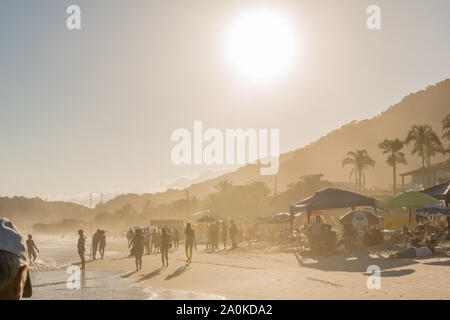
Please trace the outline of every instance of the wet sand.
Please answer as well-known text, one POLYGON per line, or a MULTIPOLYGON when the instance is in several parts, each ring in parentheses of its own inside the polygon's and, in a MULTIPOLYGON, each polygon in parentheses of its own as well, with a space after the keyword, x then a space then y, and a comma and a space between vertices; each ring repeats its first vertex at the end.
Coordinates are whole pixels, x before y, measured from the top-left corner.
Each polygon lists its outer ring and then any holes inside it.
POLYGON ((120 276, 132 280, 133 285, 145 288, 151 298, 174 299, 218 299, 222 297, 226 299, 450 299, 450 244, 440 246, 441 255, 425 258, 386 260, 387 255, 393 251, 386 250, 386 246, 368 249, 362 248, 348 254, 343 253, 332 257, 318 257, 310 258, 297 255, 295 248, 287 246, 272 246, 268 248, 250 248, 245 242, 240 248, 230 251, 206 252, 203 245, 199 245, 199 250, 194 251, 193 261, 188 266, 185 262, 184 246, 180 246, 177 251, 169 253, 169 267, 161 268, 161 256, 155 254, 143 256, 143 270, 135 271, 134 257, 129 257, 125 242, 115 242, 113 250, 120 250, 121 254, 87 264, 87 270, 129 270, 120 276), (369 265, 378 265, 381 270, 381 289, 367 289, 367 281, 370 275, 366 273, 369 265))

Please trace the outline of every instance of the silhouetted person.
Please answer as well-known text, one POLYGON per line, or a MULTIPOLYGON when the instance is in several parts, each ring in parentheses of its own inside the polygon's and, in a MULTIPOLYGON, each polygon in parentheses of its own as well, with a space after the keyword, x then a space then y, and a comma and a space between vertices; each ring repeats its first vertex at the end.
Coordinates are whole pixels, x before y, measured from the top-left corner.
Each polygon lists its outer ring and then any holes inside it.
POLYGON ((133 232, 132 228, 130 228, 127 233, 126 236, 126 237, 128 241, 128 244, 129 246, 134 236, 134 232, 133 232))
POLYGON ((156 253, 157 249, 157 239, 158 241, 157 231, 154 229, 151 234, 150 252, 151 254, 154 250, 156 253))
POLYGON ((144 236, 142 235, 142 231, 139 229, 137 229, 134 236, 129 245, 130 248, 131 246, 131 253, 135 258, 136 270, 138 270, 142 268, 142 256, 144 252, 144 236))
POLYGON ((226 223, 225 221, 222 221, 222 237, 224 248, 225 251, 227 248, 227 240, 228 232, 227 228, 226 223))
POLYGON ((161 232, 160 247, 162 261, 162 265, 164 268, 164 266, 168 267, 168 254, 171 243, 171 240, 170 235, 166 230, 166 228, 163 228, 161 232))
POLYGON ((197 249, 195 235, 194 230, 191 228, 191 224, 187 222, 185 232, 185 252, 187 259, 186 263, 191 263, 192 259, 192 254, 193 249, 194 245, 196 250, 197 249))
POLYGON ((34 242, 32 239, 32 235, 28 235, 28 240, 27 238, 26 243, 29 259, 35 261, 37 257, 37 255, 35 249, 36 249, 38 253, 39 251, 34 242))
POLYGON ((83 230, 80 229, 78 232, 79 236, 77 247, 78 249, 78 253, 80 257, 81 261, 81 269, 84 269, 85 267, 85 241, 86 239, 83 233, 83 230))
POLYGON ((173 232, 173 250, 178 249, 179 243, 179 232, 177 228, 175 228, 173 232))
POLYGON ((144 241, 145 253, 146 255, 150 254, 150 242, 151 234, 149 228, 147 227, 144 232, 144 241))
POLYGON ((101 259, 103 259, 105 253, 106 241, 106 237, 105 230, 100 230, 99 239, 99 252, 101 256, 101 259))
POLYGON ((97 229, 97 230, 94 234, 92 240, 92 259, 94 260, 96 259, 96 255, 98 248, 100 240, 101 234, 99 229, 97 229))
POLYGON ((237 235, 237 229, 236 224, 235 226, 233 219, 232 221, 231 219, 230 224, 229 232, 232 244, 232 249, 238 248, 237 247, 236 237, 237 235))

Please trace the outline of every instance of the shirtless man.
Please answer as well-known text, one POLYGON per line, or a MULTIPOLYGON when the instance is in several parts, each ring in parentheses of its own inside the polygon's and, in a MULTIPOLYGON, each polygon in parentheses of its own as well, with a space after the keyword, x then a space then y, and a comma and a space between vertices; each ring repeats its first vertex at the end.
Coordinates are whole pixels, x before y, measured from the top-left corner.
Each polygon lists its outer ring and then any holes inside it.
POLYGON ((32 235, 28 235, 28 239, 26 241, 27 248, 28 254, 30 260, 35 261, 37 257, 37 255, 35 249, 36 249, 39 254, 39 251, 34 242, 32 239, 32 235))

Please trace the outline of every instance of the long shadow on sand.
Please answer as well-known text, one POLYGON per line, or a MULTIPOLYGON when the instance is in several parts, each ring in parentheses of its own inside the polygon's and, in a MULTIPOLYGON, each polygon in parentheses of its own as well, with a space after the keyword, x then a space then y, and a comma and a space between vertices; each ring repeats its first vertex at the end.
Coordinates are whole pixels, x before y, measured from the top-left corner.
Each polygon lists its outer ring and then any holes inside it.
MULTIPOLYGON (((381 270, 385 270, 408 266, 419 263, 410 259, 401 259, 389 260, 381 256, 374 258, 369 256, 369 253, 363 254, 360 253, 352 255, 348 254, 344 254, 328 257, 303 257, 296 253, 295 254, 298 262, 301 267, 312 268, 327 271, 334 271, 351 272, 366 273, 368 265, 375 265, 380 266, 381 270)), ((410 273, 397 273, 398 276, 408 274, 410 273)))
POLYGON ((169 280, 178 276, 179 276, 185 272, 190 269, 188 264, 187 264, 183 266, 174 271, 174 272, 166 277, 165 280, 169 280))
POLYGON ((160 274, 164 267, 159 267, 159 268, 143 276, 138 280, 137 281, 139 282, 147 280, 152 278, 160 274))
MULTIPOLYGON (((407 275, 411 274, 415 272, 415 270, 411 269, 402 269, 400 270, 396 270, 382 271, 380 275, 382 277, 398 277, 407 275)), ((366 274, 369 275, 373 275, 371 274, 366 274)))
POLYGON ((132 271, 125 274, 121 275, 121 278, 127 278, 136 273, 138 270, 134 270, 136 271, 132 271))
POLYGON ((112 261, 121 260, 130 259, 135 257, 131 255, 127 256, 123 256, 125 257, 111 259, 112 261))

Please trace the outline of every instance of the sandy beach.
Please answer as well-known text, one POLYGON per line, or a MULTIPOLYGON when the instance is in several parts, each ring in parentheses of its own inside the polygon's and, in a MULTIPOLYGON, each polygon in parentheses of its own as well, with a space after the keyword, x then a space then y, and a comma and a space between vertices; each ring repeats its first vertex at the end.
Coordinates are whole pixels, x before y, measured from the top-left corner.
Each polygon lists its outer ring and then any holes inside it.
POLYGON ((169 268, 161 268, 160 254, 144 255, 142 270, 135 271, 134 257, 129 257, 125 242, 116 241, 110 249, 122 251, 118 255, 87 263, 87 274, 91 270, 130 270, 120 276, 131 280, 134 285, 144 288, 150 297, 160 298, 247 299, 450 299, 450 275, 447 270, 450 265, 450 245, 445 244, 438 247, 440 254, 434 257, 422 258, 387 260, 386 257, 395 250, 388 250, 386 245, 377 247, 356 249, 351 253, 343 253, 329 257, 302 257, 296 254, 295 247, 284 245, 265 247, 250 247, 244 243, 238 249, 230 251, 207 252, 201 244, 195 253, 191 265, 185 265, 184 248, 181 244, 177 251, 169 253, 169 268), (369 265, 378 265, 381 271, 381 289, 367 289, 367 281, 370 275, 366 271, 369 265))

